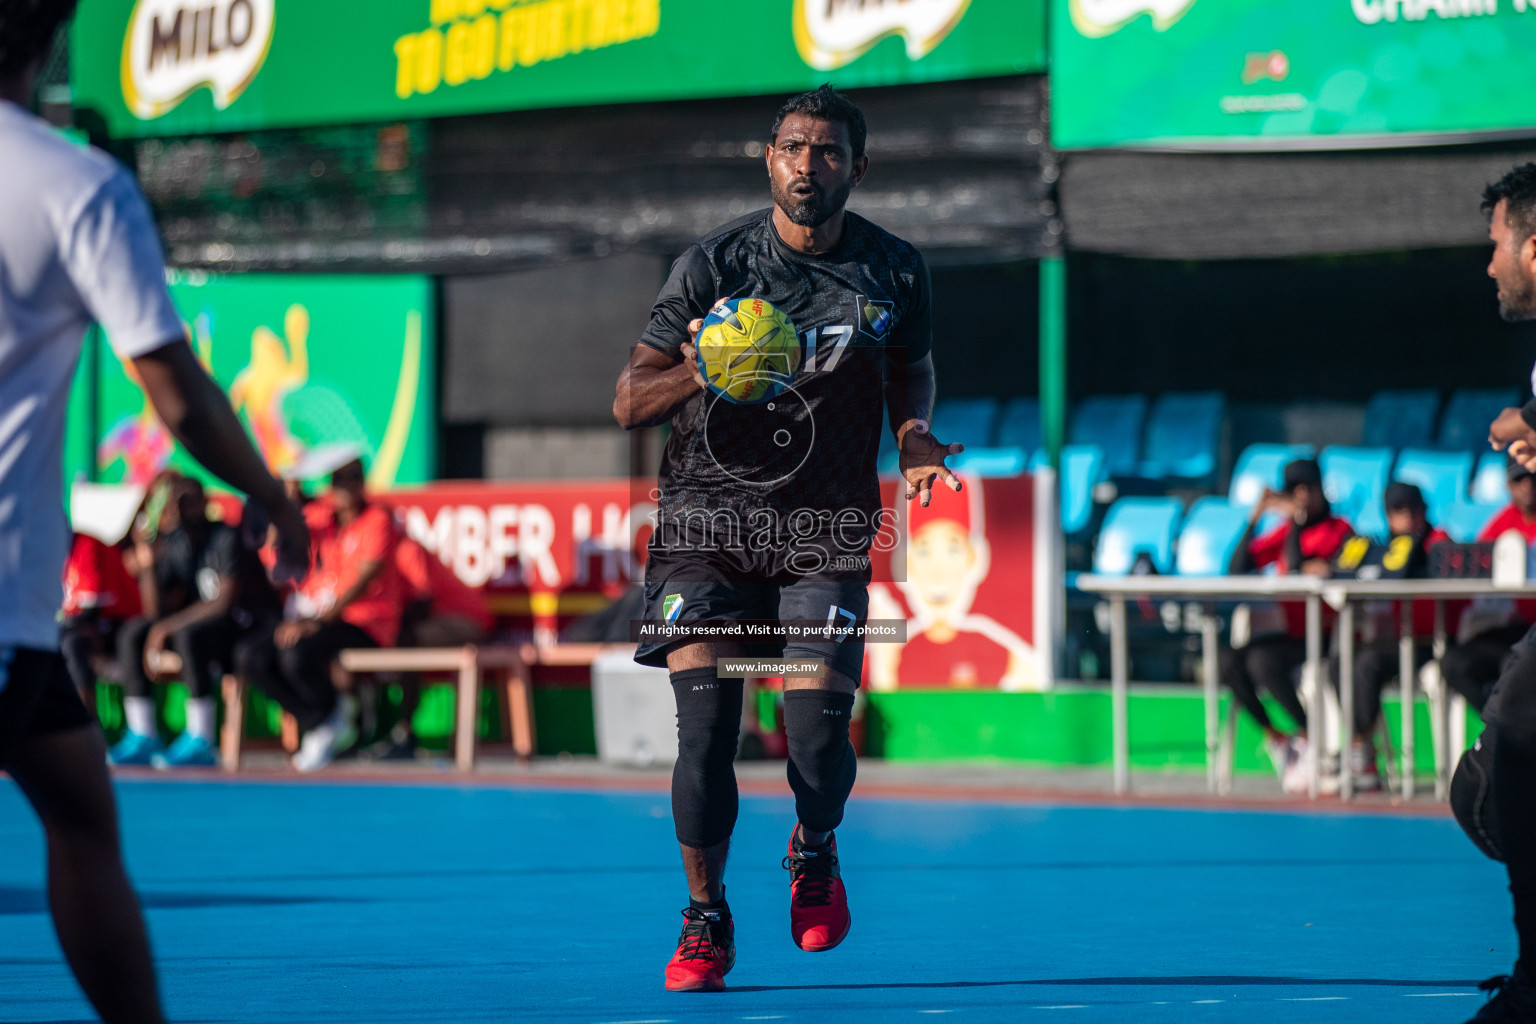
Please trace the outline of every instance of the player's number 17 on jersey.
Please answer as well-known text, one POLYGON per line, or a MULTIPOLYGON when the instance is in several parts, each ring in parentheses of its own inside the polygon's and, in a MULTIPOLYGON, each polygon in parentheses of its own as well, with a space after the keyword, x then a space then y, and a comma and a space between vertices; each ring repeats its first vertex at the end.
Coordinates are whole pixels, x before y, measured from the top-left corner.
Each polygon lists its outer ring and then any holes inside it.
POLYGON ((834 326, 823 328, 812 328, 806 334, 806 360, 805 367, 807 371, 830 371, 836 368, 853 335, 853 328, 848 326, 834 326), (817 366, 818 339, 823 337, 826 341, 823 365, 817 366))

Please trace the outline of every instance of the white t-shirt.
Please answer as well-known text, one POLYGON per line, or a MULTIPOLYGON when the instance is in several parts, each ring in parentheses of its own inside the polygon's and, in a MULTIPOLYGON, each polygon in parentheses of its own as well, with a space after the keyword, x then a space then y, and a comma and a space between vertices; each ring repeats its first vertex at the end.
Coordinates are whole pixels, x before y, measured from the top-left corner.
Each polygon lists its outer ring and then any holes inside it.
POLYGON ((163 255, 148 207, 128 172, 104 153, 72 144, 19 106, 0 100, 0 356, 0 645, 53 649, 57 646, 62 570, 71 538, 63 507, 62 452, 69 389, 87 326, 99 321, 119 357, 140 356, 186 336, 165 287, 163 255))

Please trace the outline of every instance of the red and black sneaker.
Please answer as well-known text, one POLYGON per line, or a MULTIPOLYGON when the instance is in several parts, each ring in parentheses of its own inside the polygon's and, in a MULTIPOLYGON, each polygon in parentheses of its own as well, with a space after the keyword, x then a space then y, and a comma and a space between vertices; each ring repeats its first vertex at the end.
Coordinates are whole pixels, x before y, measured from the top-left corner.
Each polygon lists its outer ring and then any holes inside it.
POLYGON ((672 991, 722 991, 725 987, 724 976, 733 968, 735 959, 734 926, 729 910, 707 911, 690 906, 682 911, 685 921, 676 951, 665 969, 665 989, 672 991))
POLYGON ((791 873, 791 934, 797 945, 805 951, 816 952, 830 950, 842 942, 850 930, 851 920, 845 889, 841 881, 835 836, 830 837, 824 846, 808 847, 802 844, 800 828, 798 824, 791 837, 788 854, 781 865, 791 873))

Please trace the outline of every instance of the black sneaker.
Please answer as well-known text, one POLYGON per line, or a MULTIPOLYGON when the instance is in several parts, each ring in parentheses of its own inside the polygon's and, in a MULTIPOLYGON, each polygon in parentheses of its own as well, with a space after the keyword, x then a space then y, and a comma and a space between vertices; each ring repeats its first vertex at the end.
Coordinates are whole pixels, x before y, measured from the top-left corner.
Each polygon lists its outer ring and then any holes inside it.
POLYGON ((725 987, 724 977, 734 966, 735 954, 733 921, 728 909, 713 912, 689 906, 682 911, 685 921, 676 950, 665 971, 665 989, 672 991, 722 991, 725 987))
POLYGON ((1466 1024, 1536 1024, 1536 989, 1519 971, 1514 975, 1499 975, 1479 983, 1479 989, 1491 995, 1488 1001, 1466 1024))
POLYGON ((409 761, 417 759, 417 748, 414 735, 402 740, 392 736, 386 737, 363 749, 358 752, 359 759, 370 762, 393 761, 409 761))

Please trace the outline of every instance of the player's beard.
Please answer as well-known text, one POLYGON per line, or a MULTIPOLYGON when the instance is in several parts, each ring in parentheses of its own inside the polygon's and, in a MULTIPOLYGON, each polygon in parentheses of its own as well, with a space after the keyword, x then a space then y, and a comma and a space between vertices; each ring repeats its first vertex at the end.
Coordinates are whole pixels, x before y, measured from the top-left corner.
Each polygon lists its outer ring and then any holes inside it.
POLYGON ((776 180, 771 178, 771 193, 776 206, 796 225, 808 227, 817 227, 823 224, 843 208, 852 190, 852 182, 846 182, 829 194, 813 181, 809 183, 813 191, 811 195, 799 196, 793 194, 788 190, 796 185, 807 183, 802 179, 796 179, 783 186, 776 180))
POLYGON ((1519 322, 1536 318, 1536 280, 1522 273, 1517 270, 1510 281, 1499 279, 1499 315, 1507 322, 1519 322))

